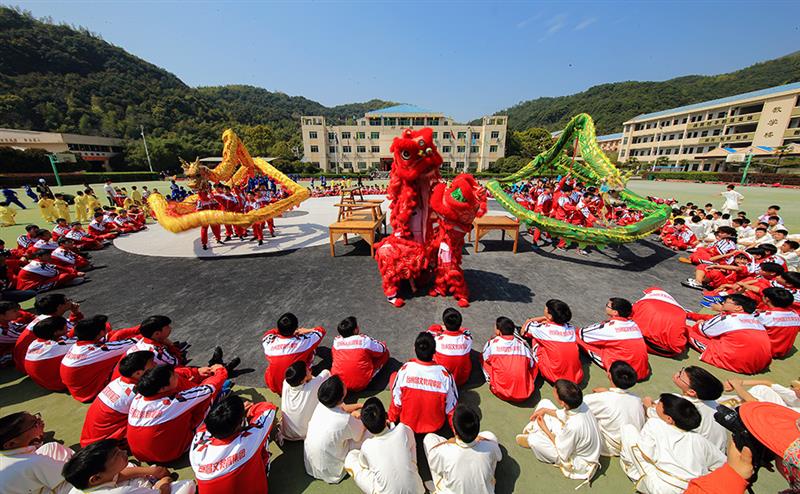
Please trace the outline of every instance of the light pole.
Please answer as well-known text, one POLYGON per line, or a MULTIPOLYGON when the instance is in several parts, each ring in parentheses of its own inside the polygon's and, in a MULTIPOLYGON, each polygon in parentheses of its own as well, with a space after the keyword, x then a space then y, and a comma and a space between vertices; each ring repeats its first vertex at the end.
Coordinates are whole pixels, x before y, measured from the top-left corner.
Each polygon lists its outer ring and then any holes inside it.
POLYGON ((150 172, 152 173, 154 172, 151 161, 148 148, 147 146, 143 125, 140 125, 141 135, 143 141, 147 159, 150 172))
POLYGON ((751 162, 752 161, 753 153, 752 147, 748 149, 748 153, 746 157, 745 167, 743 171, 741 182, 741 186, 746 184, 746 179, 751 162))

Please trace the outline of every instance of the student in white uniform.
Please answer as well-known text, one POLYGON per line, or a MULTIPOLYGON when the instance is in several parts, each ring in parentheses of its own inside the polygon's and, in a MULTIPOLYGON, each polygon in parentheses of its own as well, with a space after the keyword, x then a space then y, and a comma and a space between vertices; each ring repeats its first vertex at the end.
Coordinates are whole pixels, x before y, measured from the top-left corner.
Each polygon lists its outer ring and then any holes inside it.
POLYGON ((679 494, 685 491, 690 480, 706 474, 723 465, 726 460, 726 456, 704 437, 692 431, 698 427, 701 421, 699 412, 687 399, 671 394, 666 393, 661 395, 656 407, 656 417, 650 417, 641 431, 630 425, 623 427, 622 437, 621 466, 630 479, 635 482, 635 489, 642 494, 679 494))
POLYGON ((323 382, 318 391, 318 403, 310 420, 304 445, 304 461, 306 472, 313 477, 331 484, 340 482, 345 477, 344 462, 349 451, 358 448, 366 431, 358 417, 362 404, 345 405, 346 388, 338 376, 332 376, 323 382))
POLYGON ((305 439, 309 422, 318 402, 317 394, 321 384, 331 376, 330 371, 325 369, 318 376, 313 376, 311 369, 305 361, 300 360, 294 363, 287 368, 282 388, 281 401, 281 431, 283 440, 296 441, 305 439))
POLYGON ((48 494, 52 493, 61 494, 69 492, 72 487, 64 481, 61 472, 65 462, 75 454, 72 450, 55 442, 43 444, 44 430, 44 422, 39 415, 25 412, 17 412, 0 418, 0 490, 5 494, 48 494))
POLYGON ((192 480, 174 481, 168 469, 160 466, 138 467, 128 462, 128 453, 119 447, 119 441, 112 439, 106 439, 91 444, 74 455, 64 466, 63 475, 67 482, 74 487, 69 494, 80 494, 86 492, 112 494, 193 494, 196 490, 196 483, 192 480))
POLYGON ((742 402, 767 402, 776 404, 790 408, 800 413, 800 380, 792 380, 789 388, 768 380, 744 380, 737 378, 728 380, 725 384, 726 391, 735 391, 742 402))
POLYGON ((460 404, 455 407, 453 418, 454 438, 448 439, 433 433, 425 435, 423 444, 433 480, 427 483, 428 490, 437 494, 458 494, 462 493, 479 494, 494 494, 496 465, 503 458, 497 438, 491 431, 480 431, 480 414, 469 405, 460 404))
POLYGON ((399 423, 395 426, 389 423, 386 411, 381 401, 374 396, 365 401, 361 414, 361 420, 364 426, 372 435, 364 441, 360 449, 350 451, 345 458, 345 468, 359 488, 366 494, 423 494, 425 490, 417 469, 416 444, 413 431, 405 424, 399 423))
POLYGON ((722 207, 722 213, 728 213, 735 215, 738 211, 740 205, 744 198, 742 194, 735 190, 735 185, 731 184, 726 187, 726 191, 719 194, 724 197, 725 201, 722 207))
POLYGON ((599 459, 601 447, 601 436, 598 424, 590 409, 583 401, 582 393, 577 384, 566 380, 557 380, 553 388, 553 394, 560 408, 556 407, 551 400, 542 399, 531 417, 531 421, 516 438, 518 445, 532 449, 534 454, 539 461, 558 466, 567 478, 590 481, 599 466, 599 459))
POLYGON ((626 425, 633 425, 638 431, 644 426, 646 418, 642 401, 639 397, 627 391, 637 383, 637 373, 628 363, 621 361, 615 361, 606 373, 612 385, 610 388, 594 388, 593 393, 584 397, 584 401, 595 417, 599 426, 602 440, 601 451, 601 456, 619 456, 621 445, 621 435, 622 427, 626 425))

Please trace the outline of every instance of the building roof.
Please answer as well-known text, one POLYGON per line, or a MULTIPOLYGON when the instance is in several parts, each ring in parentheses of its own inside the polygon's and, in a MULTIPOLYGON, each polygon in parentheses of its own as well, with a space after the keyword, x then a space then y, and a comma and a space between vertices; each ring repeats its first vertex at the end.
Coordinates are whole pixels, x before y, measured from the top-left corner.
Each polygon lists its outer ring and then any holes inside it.
POLYGON ((635 122, 641 120, 647 120, 676 113, 682 113, 703 108, 719 106, 735 102, 739 100, 755 98, 767 96, 778 93, 795 90, 800 90, 800 82, 758 90, 722 98, 696 103, 662 111, 638 115, 627 122, 635 122))
POLYGON ((619 140, 623 138, 623 133, 614 133, 616 134, 611 134, 599 136, 595 137, 598 142, 605 141, 619 140))
POLYGON ((381 109, 375 110, 366 113, 367 116, 372 115, 395 114, 439 114, 441 113, 431 111, 414 105, 406 104, 401 104, 381 109))

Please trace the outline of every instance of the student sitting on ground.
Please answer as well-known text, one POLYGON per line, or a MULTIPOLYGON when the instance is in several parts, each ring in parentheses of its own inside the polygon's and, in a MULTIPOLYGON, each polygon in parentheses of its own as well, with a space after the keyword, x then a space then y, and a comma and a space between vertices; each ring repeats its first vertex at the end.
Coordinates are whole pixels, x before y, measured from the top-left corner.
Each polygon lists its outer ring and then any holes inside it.
POLYGON ((67 321, 63 317, 55 316, 37 322, 33 329, 36 338, 28 348, 25 359, 25 371, 35 383, 42 387, 51 391, 66 391, 67 389, 60 376, 60 368, 62 360, 76 340, 67 338, 67 321))
POLYGON ((448 439, 433 433, 425 435, 423 444, 433 480, 427 485, 430 492, 453 493, 488 494, 494 493, 495 485, 495 471, 497 463, 503 458, 497 437, 491 431, 480 431, 480 413, 469 405, 458 404, 453 415, 453 426, 455 437, 448 439))
POLYGON ((407 425, 416 433, 425 433, 438 431, 452 414, 458 397, 456 386, 452 377, 444 367, 434 362, 435 342, 433 335, 428 332, 422 332, 417 337, 414 344, 416 358, 406 362, 390 380, 390 385, 392 400, 389 410, 389 419, 393 422, 401 422, 407 425))
POLYGON ((485 343, 482 354, 482 362, 485 378, 491 392, 500 399, 513 402, 520 402, 529 398, 535 390, 535 382, 537 374, 537 367, 530 348, 524 340, 516 334, 516 328, 512 320, 506 317, 499 317, 496 322, 495 336, 485 343))
POLYGON ((634 303, 631 318, 640 329, 648 349, 648 353, 668 357, 673 357, 683 352, 688 344, 685 327, 686 311, 669 293, 657 287, 651 287, 644 290, 644 296, 634 303))
POLYGON ((13 351, 18 339, 25 328, 35 317, 32 313, 22 310, 17 302, 2 300, 0 303, 0 368, 13 365, 13 351))
POLYGON ((561 408, 557 408, 553 402, 547 399, 542 399, 537 406, 531 420, 516 438, 517 444, 525 448, 530 448, 539 461, 558 466, 567 478, 590 481, 599 467, 599 459, 601 447, 601 436, 598 424, 590 409, 583 401, 582 392, 576 383, 562 379, 555 382, 552 394, 561 408))
POLYGON ((691 403, 680 397, 666 393, 661 395, 656 408, 656 416, 648 419, 641 431, 630 425, 624 427, 622 433, 621 463, 623 470, 635 484, 637 491, 646 494, 681 494, 687 488, 689 481, 710 472, 723 465, 726 459, 723 453, 704 437, 692 431, 700 425, 700 415, 691 403))
POLYGON ((637 396, 627 391, 636 384, 638 380, 635 370, 628 363, 621 361, 616 361, 609 368, 607 375, 612 387, 608 388, 595 388, 591 394, 584 396, 584 401, 596 418, 601 434, 601 456, 619 456, 621 445, 621 433, 623 426, 630 424, 640 431, 646 420, 642 400, 637 396))
POLYGON ((53 316, 65 316, 67 312, 71 312, 67 320, 67 329, 71 330, 76 322, 82 319, 83 315, 80 311, 80 305, 60 293, 53 293, 38 297, 34 305, 34 309, 37 315, 20 334, 15 345, 13 352, 14 363, 18 371, 25 373, 25 357, 29 346, 37 338, 33 332, 33 327, 40 321, 53 316))
POLYGON ((51 262, 51 251, 40 249, 32 253, 27 255, 31 262, 22 267, 17 277, 16 290, 32 290, 38 292, 42 292, 59 287, 67 286, 71 286, 83 283, 84 279, 85 273, 74 269, 61 266, 57 266, 51 262))
POLYGON ((465 384, 470 375, 472 366, 470 356, 472 345, 472 337, 470 331, 461 327, 462 321, 462 315, 457 309, 447 308, 442 315, 443 325, 435 324, 429 327, 428 331, 435 335, 436 347, 434 361, 448 370, 453 377, 457 386, 465 384))
POLYGON ((213 406, 194 437, 190 452, 190 461, 197 480, 199 489, 203 494, 258 493, 268 493, 267 473, 269 469, 269 438, 276 421, 277 408, 269 402, 251 403, 235 395, 229 395, 213 406), (220 469, 221 461, 224 466, 220 469))
POLYGON ((737 378, 731 378, 725 384, 725 391, 735 391, 741 402, 767 402, 772 403, 792 409, 796 412, 800 413, 800 379, 791 381, 789 388, 766 379, 750 380, 744 380, 737 378))
POLYGON ((299 324, 296 316, 291 313, 284 313, 278 320, 276 328, 271 329, 265 333, 262 339, 262 346, 268 365, 264 375, 266 386, 275 393, 280 394, 286 370, 292 363, 301 360, 310 366, 313 360, 316 349, 326 334, 326 330, 319 326, 312 329, 304 328, 298 328, 299 324))
POLYGON ((364 428, 357 416, 363 405, 345 405, 344 401, 347 391, 339 376, 331 376, 320 387, 318 393, 318 403, 308 425, 308 430, 304 445, 304 461, 306 473, 314 478, 333 484, 340 482, 345 477, 344 463, 348 452, 359 447, 364 434, 364 428))
POLYGON ((168 469, 158 466, 136 466, 128 462, 128 453, 120 447, 120 443, 113 439, 106 439, 91 444, 78 452, 63 466, 63 478, 75 488, 69 494, 76 494, 85 492, 115 494, 157 494, 193 494, 196 490, 196 483, 192 480, 174 481, 168 469))
POLYGON ((364 494, 387 494, 391 493, 420 494, 425 492, 417 467, 416 444, 413 432, 409 427, 401 423, 393 426, 389 423, 386 411, 381 401, 375 397, 368 398, 360 412, 363 425, 372 435, 365 440, 359 449, 350 450, 345 459, 344 468, 364 494))
POLYGON ((794 346, 795 340, 800 329, 800 315, 792 307, 794 300, 792 293, 782 287, 771 287, 763 290, 762 294, 765 301, 766 307, 756 313, 756 320, 764 326, 770 341, 773 358, 782 358, 787 356, 794 346))
POLYGON ((561 300, 551 299, 546 302, 543 316, 530 319, 524 324, 520 334, 525 338, 531 340, 533 354, 540 374, 549 382, 554 382, 560 379, 565 379, 579 384, 583 379, 583 374, 576 337, 576 328, 568 322, 573 318, 569 306, 561 300))
POLYGON ((341 321, 337 327, 340 336, 335 337, 332 346, 332 362, 331 374, 340 376, 349 392, 356 392, 365 389, 378 372, 383 368, 388 361, 390 355, 385 343, 362 334, 356 318, 351 316, 341 321))
POLYGON ((295 441, 305 439, 310 419, 319 401, 317 396, 319 388, 331 375, 330 371, 324 369, 318 376, 313 376, 311 369, 304 361, 296 361, 287 368, 281 395, 281 432, 285 440, 295 441))

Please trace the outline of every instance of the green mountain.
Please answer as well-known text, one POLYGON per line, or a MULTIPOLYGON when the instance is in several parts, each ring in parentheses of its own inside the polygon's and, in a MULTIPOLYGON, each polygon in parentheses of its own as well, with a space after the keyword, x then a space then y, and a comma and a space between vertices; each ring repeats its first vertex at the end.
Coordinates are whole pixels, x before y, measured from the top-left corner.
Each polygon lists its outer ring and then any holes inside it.
POLYGON ((544 97, 522 102, 497 114, 508 114, 510 127, 517 130, 533 127, 543 127, 550 130, 561 130, 573 116, 585 111, 593 117, 599 134, 621 132, 623 122, 637 115, 728 96, 746 92, 800 81, 800 51, 780 58, 756 64, 734 72, 712 76, 686 76, 659 82, 644 82, 630 81, 597 85, 581 93, 558 97, 544 97))

